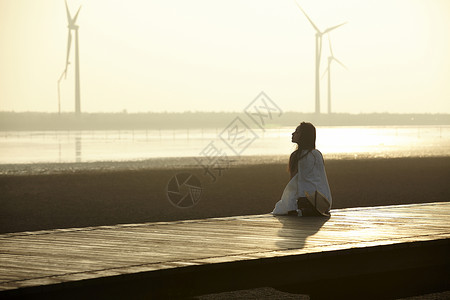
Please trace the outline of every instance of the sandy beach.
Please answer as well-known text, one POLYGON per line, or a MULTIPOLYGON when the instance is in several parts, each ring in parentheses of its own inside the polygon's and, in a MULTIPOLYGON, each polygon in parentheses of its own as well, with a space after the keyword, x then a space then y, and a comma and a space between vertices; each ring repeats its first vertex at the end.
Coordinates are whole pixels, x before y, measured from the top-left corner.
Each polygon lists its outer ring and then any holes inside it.
MULTIPOLYGON (((0 233, 42 230, 46 229, 78 227, 159 221, 270 213, 289 179, 286 163, 281 157, 261 159, 254 158, 239 162, 218 175, 215 182, 197 166, 175 161, 126 162, 82 164, 19 165, 0 168, 0 233), (190 208, 179 208, 170 203, 167 194, 168 183, 175 174, 190 173, 199 179, 203 190, 198 203, 190 208)), ((387 205, 446 201, 450 201, 450 157, 429 157, 425 158, 361 159, 326 160, 325 164, 333 197, 333 208, 387 205)), ((307 295, 290 294, 267 287, 255 289, 199 296, 192 299, 310 299, 307 295)), ((447 299, 449 292, 412 297, 407 299, 447 299)))
MULTIPOLYGON (((90 169, 81 168, 68 171, 55 168, 48 168, 41 174, 37 172, 16 172, 0 175, 0 233, 63 228, 160 221, 165 221, 267 213, 271 212, 289 179, 285 162, 272 160, 272 162, 234 165, 218 174, 215 183, 199 166, 150 166, 127 168, 125 164, 116 163, 117 167, 105 167, 90 169), (182 172, 195 175, 200 181, 203 190, 198 203, 192 208, 180 208, 171 204, 167 196, 167 184, 173 176, 182 172)), ((450 201, 450 157, 428 157, 421 158, 365 159, 343 160, 326 160, 325 164, 333 197, 333 208, 402 204, 446 201, 450 201)))

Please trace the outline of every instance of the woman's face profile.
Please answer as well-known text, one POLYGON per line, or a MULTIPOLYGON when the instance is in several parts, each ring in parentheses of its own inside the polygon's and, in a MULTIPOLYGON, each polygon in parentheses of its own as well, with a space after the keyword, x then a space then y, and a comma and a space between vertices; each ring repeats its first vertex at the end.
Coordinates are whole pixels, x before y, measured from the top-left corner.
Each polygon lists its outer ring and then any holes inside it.
POLYGON ((298 126, 294 132, 292 134, 292 142, 295 143, 299 143, 300 139, 300 126, 298 126))

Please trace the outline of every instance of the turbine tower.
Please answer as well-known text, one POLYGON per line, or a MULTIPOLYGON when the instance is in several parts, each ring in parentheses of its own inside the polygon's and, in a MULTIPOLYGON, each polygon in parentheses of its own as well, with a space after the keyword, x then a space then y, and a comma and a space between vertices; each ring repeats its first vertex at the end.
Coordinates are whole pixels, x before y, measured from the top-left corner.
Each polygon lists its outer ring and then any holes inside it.
POLYGON ((331 114, 331 65, 332 61, 335 61, 340 64, 340 65, 346 69, 348 68, 340 61, 336 58, 334 56, 332 49, 330 37, 328 35, 329 47, 330 51, 330 55, 328 58, 328 64, 327 68, 324 73, 324 76, 326 71, 328 74, 328 92, 327 97, 328 95, 328 114, 331 114))
POLYGON ((67 1, 65 1, 66 10, 68 22, 68 36, 67 49, 66 64, 64 72, 66 79, 68 65, 70 64, 69 59, 72 37, 72 30, 76 31, 75 32, 75 114, 79 117, 81 112, 80 97, 80 83, 79 60, 79 53, 78 32, 79 26, 75 24, 81 7, 81 5, 73 18, 71 16, 68 8, 67 1))
POLYGON ((322 46, 322 38, 323 34, 327 33, 347 23, 346 22, 326 29, 322 32, 314 23, 309 17, 299 4, 294 0, 296 4, 303 13, 310 23, 316 32, 316 37, 315 46, 316 50, 315 57, 316 57, 315 62, 315 113, 320 115, 320 73, 319 75, 320 69, 321 52, 322 46))

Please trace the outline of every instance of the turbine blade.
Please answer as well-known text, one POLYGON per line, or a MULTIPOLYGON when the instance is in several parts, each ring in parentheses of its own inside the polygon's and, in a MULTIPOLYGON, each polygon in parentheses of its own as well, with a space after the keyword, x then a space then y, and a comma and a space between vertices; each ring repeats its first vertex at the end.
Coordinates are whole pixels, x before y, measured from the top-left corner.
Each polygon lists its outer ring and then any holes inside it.
POLYGON ((58 80, 58 85, 59 83, 62 79, 66 72, 66 70, 64 70, 61 74, 58 80))
POLYGON ((343 67, 347 70, 349 69, 342 63, 342 62, 337 59, 338 58, 333 57, 333 61, 334 60, 337 62, 343 67))
POLYGON ((344 22, 344 23, 328 28, 323 32, 323 34, 327 33, 341 26, 346 24, 348 22, 344 22))
POLYGON ((67 17, 69 24, 71 23, 71 19, 72 19, 68 8, 67 1, 67 0, 65 2, 66 11, 67 15, 67 17))
POLYGON ((75 25, 77 18, 81 8, 81 6, 80 6, 72 21, 72 24, 75 25))
POLYGON ((322 39, 322 35, 318 35, 319 43, 318 55, 319 59, 319 63, 320 65, 320 61, 322 50, 322 44, 323 40, 322 39))
MULTIPOLYGON (((66 62, 65 71, 66 73, 69 63, 70 63, 69 60, 71 46, 72 34, 71 36, 71 31, 69 28, 68 34, 67 49, 66 62)), ((66 78, 66 75, 65 76, 66 78)))
POLYGON ((294 0, 294 1, 298 7, 303 13, 314 28, 316 31, 320 33, 320 30, 319 29, 313 22, 302 8, 297 2, 296 0, 294 0))
POLYGON ((69 28, 68 34, 67 47, 66 64, 66 66, 69 62, 69 58, 71 46, 72 34, 71 36, 71 31, 69 28))
POLYGON ((329 34, 328 35, 329 46, 330 52, 332 57, 334 57, 333 50, 332 52, 331 40, 329 34))
POLYGON ((64 79, 68 78, 67 77, 67 74, 68 66, 67 64, 63 73, 64 75, 64 79))
POLYGON ((329 65, 323 73, 321 77, 322 80, 323 78, 328 71, 329 73, 329 65))

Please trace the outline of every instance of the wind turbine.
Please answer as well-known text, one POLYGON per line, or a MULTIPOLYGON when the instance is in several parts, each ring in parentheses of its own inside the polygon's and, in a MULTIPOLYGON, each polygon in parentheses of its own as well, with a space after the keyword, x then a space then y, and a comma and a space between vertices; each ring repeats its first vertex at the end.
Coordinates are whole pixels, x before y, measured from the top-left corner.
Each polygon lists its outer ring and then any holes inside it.
MULTIPOLYGON (((71 17, 66 0, 65 3, 68 22, 68 34, 67 49, 66 64, 65 69, 63 73, 66 79, 68 66, 70 63, 69 58, 71 46, 72 36, 72 30, 76 31, 75 32, 75 112, 78 117, 81 112, 80 97, 80 83, 79 60, 79 53, 78 32, 79 26, 75 24, 81 7, 81 5, 73 18, 71 17)), ((59 83, 61 77, 58 81, 58 89, 59 87, 59 83)))
POLYGON ((327 68, 324 73, 324 76, 326 71, 328 74, 328 114, 331 114, 331 65, 332 61, 336 61, 338 63, 343 67, 346 69, 348 68, 340 61, 336 58, 335 58, 332 50, 331 41, 329 36, 328 34, 329 47, 330 51, 330 55, 328 58, 328 64, 327 68))
POLYGON ((322 32, 314 23, 309 17, 299 4, 294 0, 296 4, 303 13, 310 23, 316 32, 316 39, 315 43, 316 47, 315 76, 315 113, 320 115, 320 73, 319 75, 320 69, 321 52, 322 46, 322 38, 323 34, 327 33, 347 23, 346 22, 326 29, 322 32))
POLYGON ((62 113, 61 112, 61 108, 60 93, 60 81, 62 80, 63 76, 66 76, 67 66, 66 67, 66 68, 61 74, 57 82, 58 99, 58 114, 62 113))

